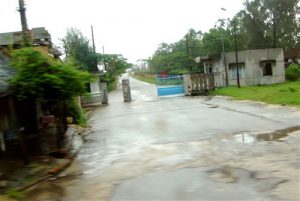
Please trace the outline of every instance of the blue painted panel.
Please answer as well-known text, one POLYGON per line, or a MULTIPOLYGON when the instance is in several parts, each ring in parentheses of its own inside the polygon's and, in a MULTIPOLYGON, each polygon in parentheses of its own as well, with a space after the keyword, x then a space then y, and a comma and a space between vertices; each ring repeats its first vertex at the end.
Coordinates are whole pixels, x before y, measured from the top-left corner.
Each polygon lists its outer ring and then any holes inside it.
POLYGON ((161 87, 157 87, 157 92, 158 96, 165 96, 169 95, 182 94, 184 93, 184 86, 182 85, 179 85, 175 86, 169 86, 161 87))
POLYGON ((163 77, 157 76, 156 78, 157 92, 158 96, 165 96, 172 95, 183 94, 184 93, 183 76, 181 75, 169 75, 171 76, 163 77))

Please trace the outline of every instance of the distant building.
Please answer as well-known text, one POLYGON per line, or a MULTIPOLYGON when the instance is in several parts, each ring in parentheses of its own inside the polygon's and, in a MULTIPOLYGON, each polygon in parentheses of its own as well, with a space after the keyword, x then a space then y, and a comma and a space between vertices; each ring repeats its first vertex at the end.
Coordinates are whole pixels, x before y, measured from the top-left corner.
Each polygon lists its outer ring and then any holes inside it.
MULTIPOLYGON (((283 49, 279 48, 271 49, 261 49, 238 51, 238 65, 240 81, 241 86, 262 85, 266 85, 285 82, 284 59, 283 49)), ((229 52, 224 54, 204 56, 196 58, 195 61, 203 63, 205 73, 215 73, 215 86, 220 87, 226 86, 226 71, 227 69, 228 85, 236 85, 237 81, 237 66, 236 61, 235 52, 229 52)))
POLYGON ((149 68, 148 61, 147 59, 141 59, 137 60, 136 68, 140 70, 145 70, 149 68))
MULTIPOLYGON (((30 42, 33 46, 38 47, 42 50, 45 51, 55 57, 59 57, 63 54, 55 47, 53 45, 51 41, 51 36, 47 30, 43 27, 38 27, 40 28, 34 28, 31 30, 29 30, 29 34, 30 42)), ((18 48, 22 46, 23 40, 23 35, 21 31, 16 31, 18 32, 14 32, 0 33, 0 46, 2 47, 6 47, 11 46, 14 48, 18 48)))
MULTIPOLYGON (((20 140, 17 134, 22 129, 22 137, 28 149, 35 147, 35 142, 39 142, 39 132, 42 127, 41 117, 43 116, 41 103, 33 97, 30 97, 24 100, 18 100, 12 89, 9 85, 9 81, 16 73, 14 69, 10 67, 10 61, 9 52, 10 48, 17 49, 23 47, 23 37, 22 32, 10 32, 8 33, 0 33, 0 156, 2 152, 8 153, 16 148, 20 142, 20 140)), ((34 28, 29 31, 29 36, 30 42, 34 48, 46 53, 54 58, 58 58, 61 56, 61 52, 53 46, 49 32, 44 28, 34 28)))
POLYGON ((293 63, 297 63, 300 64, 300 48, 289 48, 291 49, 287 49, 284 53, 284 58, 286 68, 289 64, 293 63))

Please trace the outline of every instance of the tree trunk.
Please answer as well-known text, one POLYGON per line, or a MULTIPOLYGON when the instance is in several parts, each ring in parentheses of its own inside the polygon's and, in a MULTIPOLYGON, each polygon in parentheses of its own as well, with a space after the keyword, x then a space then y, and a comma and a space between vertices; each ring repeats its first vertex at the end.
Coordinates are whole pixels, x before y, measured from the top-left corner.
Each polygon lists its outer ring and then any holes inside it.
POLYGON ((273 12, 273 18, 272 20, 273 24, 272 26, 273 30, 272 29, 273 35, 273 48, 277 48, 277 17, 276 12, 273 12))

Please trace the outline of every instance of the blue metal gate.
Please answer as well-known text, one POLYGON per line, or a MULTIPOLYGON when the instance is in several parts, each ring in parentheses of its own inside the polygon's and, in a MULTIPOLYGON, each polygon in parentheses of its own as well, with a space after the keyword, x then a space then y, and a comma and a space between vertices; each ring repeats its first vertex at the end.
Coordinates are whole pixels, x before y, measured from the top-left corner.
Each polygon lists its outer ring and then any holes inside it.
POLYGON ((183 94, 184 93, 184 89, 183 76, 181 75, 172 75, 164 77, 158 76, 157 75, 156 80, 157 92, 158 96, 165 96, 172 95, 183 94))

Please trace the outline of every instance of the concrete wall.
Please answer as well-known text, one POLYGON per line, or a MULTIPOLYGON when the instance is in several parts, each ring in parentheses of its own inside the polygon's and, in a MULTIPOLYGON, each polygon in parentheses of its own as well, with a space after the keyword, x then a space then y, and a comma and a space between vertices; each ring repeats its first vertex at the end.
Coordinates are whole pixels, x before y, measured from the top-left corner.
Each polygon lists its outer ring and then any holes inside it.
MULTIPOLYGON (((284 56, 283 51, 280 47, 275 49, 268 49, 252 50, 238 51, 238 59, 239 63, 245 63, 245 74, 244 78, 241 78, 240 81, 241 86, 260 85, 267 85, 277 83, 281 83, 285 81, 284 60, 284 56), (263 68, 261 65, 261 61, 267 61, 270 60, 274 60, 276 63, 272 67, 272 76, 263 76, 263 68)), ((227 68, 229 83, 229 85, 236 85, 237 82, 236 79, 232 79, 231 75, 230 68, 229 69, 230 64, 235 64, 236 62, 235 52, 225 53, 227 64, 227 68)), ((219 66, 222 68, 220 71, 225 72, 224 64, 223 63, 219 66)))
POLYGON ((221 59, 217 60, 213 60, 205 61, 203 62, 204 66, 204 73, 209 73, 208 70, 209 67, 212 66, 212 72, 214 73, 214 77, 215 87, 225 87, 226 85, 226 75, 224 67, 224 61, 222 57, 221 59))
POLYGON ((103 94, 101 90, 100 89, 100 82, 98 78, 96 81, 90 83, 90 96, 88 97, 81 97, 81 103, 82 105, 86 105, 94 103, 101 103, 102 101, 102 94, 103 94))

